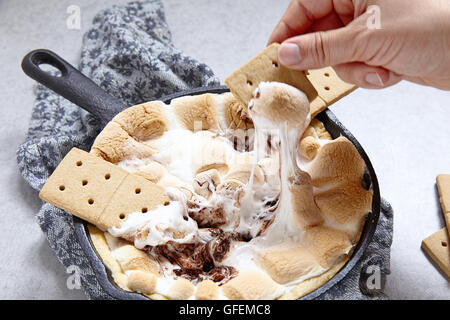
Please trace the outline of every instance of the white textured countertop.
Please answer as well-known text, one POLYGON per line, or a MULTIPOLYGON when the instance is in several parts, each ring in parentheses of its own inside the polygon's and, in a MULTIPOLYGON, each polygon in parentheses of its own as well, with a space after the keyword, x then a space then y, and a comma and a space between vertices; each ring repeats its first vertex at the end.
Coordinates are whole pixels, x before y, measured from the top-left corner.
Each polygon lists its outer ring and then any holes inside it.
MULTIPOLYGON (((436 174, 450 172, 450 93, 405 82, 394 87, 380 91, 359 89, 334 105, 332 109, 345 126, 355 135, 369 156, 378 176, 382 196, 391 202, 394 209, 394 240, 391 257, 391 275, 387 278, 386 293, 393 299, 450 299, 450 283, 429 261, 420 248, 421 240, 444 226, 435 186, 436 174)), ((85 299, 81 290, 69 290, 66 285, 67 275, 49 247, 43 234, 33 217, 40 205, 37 193, 25 184, 18 172, 15 157, 16 147, 24 141, 34 99, 33 82, 21 72, 20 63, 23 56, 32 49, 45 48, 53 50, 73 64, 78 64, 83 32, 88 29, 93 16, 99 10, 114 3, 126 3, 124 0, 101 2, 93 0, 17 0, 13 1, 0 1, 0 78, 2 113, 0 132, 0 171, 3 175, 0 184, 0 201, 2 208, 0 219, 0 287, 0 299, 85 299), (81 30, 66 29, 67 7, 74 4, 81 7, 81 30)), ((172 31, 175 45, 190 55, 208 64, 222 80, 231 72, 263 48, 272 29, 288 5, 289 0, 249 0, 245 1, 217 0, 213 2, 206 0, 164 0, 167 19, 172 31)))

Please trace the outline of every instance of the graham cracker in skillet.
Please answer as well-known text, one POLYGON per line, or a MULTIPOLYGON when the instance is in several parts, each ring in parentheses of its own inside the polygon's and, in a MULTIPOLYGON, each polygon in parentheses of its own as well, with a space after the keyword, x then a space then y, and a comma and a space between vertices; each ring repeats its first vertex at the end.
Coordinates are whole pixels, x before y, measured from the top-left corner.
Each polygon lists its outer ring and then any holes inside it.
POLYGON ((437 176, 436 182, 437 186, 442 210, 446 223, 448 232, 450 237, 450 229, 449 231, 450 223, 450 174, 442 174, 437 176))
POLYGON ((40 192, 40 198, 68 212, 105 230, 119 225, 130 213, 151 210, 162 204, 168 203, 169 199, 164 193, 163 188, 139 176, 132 174, 117 166, 79 149, 73 148, 65 157, 54 171, 40 192))
POLYGON ((240 102, 246 108, 252 96, 253 91, 257 88, 260 82, 267 81, 275 81, 285 83, 293 86, 304 92, 307 96, 310 102, 310 112, 313 117, 325 109, 330 105, 355 89, 355 86, 344 82, 339 78, 331 67, 315 70, 310 70, 306 76, 304 72, 288 69, 279 63, 278 54, 279 44, 274 43, 263 50, 256 56, 242 66, 225 79, 225 83, 240 102))
POLYGON ((422 248, 427 254, 446 275, 450 278, 450 258, 449 237, 447 233, 447 228, 444 228, 428 237, 422 241, 422 248))

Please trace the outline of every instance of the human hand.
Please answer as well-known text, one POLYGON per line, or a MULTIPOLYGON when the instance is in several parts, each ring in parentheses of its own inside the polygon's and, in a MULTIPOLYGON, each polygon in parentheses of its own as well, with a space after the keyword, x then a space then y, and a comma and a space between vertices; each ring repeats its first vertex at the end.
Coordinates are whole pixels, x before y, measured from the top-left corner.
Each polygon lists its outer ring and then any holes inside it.
POLYGON ((279 59, 282 64, 292 69, 300 70, 315 69, 332 65, 341 79, 365 88, 384 88, 397 83, 403 79, 425 85, 432 86, 450 91, 450 1, 444 0, 293 0, 269 39, 269 44, 275 42, 282 43, 279 52, 279 59), (379 14, 380 28, 373 27, 377 12, 366 11, 372 4, 379 14))

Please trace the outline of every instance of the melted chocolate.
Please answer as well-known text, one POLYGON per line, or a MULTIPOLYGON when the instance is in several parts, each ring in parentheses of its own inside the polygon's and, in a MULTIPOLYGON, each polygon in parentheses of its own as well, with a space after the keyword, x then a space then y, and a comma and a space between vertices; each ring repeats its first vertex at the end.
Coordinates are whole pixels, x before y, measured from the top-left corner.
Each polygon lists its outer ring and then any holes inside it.
MULTIPOLYGON (((194 201, 190 200, 187 203, 187 213, 198 225, 207 236, 207 240, 199 241, 192 243, 179 243, 175 241, 170 241, 165 244, 146 248, 152 254, 166 258, 172 264, 180 267, 172 271, 177 275, 192 281, 199 280, 211 280, 221 285, 237 275, 238 271, 233 267, 220 264, 226 257, 230 249, 232 241, 240 241, 247 242, 251 240, 252 236, 249 231, 244 233, 236 232, 225 232, 219 228, 228 223, 225 210, 221 207, 209 207, 203 206, 194 201)), ((261 235, 268 227, 274 219, 274 212, 278 205, 279 197, 274 198, 269 198, 264 200, 264 210, 254 215, 253 219, 260 224, 260 229, 257 236, 261 235)))
POLYGON ((234 232, 224 232, 218 228, 214 228, 209 230, 212 239, 205 243, 194 243, 184 244, 170 241, 166 244, 147 248, 149 250, 158 255, 165 257, 170 262, 179 266, 181 268, 173 270, 176 275, 192 280, 204 280, 209 279, 220 284, 224 283, 237 275, 237 271, 234 267, 220 265, 219 263, 224 260, 230 249, 231 241, 249 241, 248 237, 234 232))
POLYGON ((191 218, 197 222, 199 228, 216 228, 226 224, 227 221, 224 209, 220 207, 219 208, 205 207, 204 206, 200 207, 197 203, 189 200, 187 204, 188 208, 188 213, 191 218))

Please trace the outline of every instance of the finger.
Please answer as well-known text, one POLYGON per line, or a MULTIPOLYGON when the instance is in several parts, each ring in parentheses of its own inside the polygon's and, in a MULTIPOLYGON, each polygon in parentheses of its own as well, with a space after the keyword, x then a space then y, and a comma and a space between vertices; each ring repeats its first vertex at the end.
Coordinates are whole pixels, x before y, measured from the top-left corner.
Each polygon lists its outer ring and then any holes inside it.
POLYGON ((302 34, 307 31, 314 21, 324 17, 333 11, 333 5, 332 0, 293 0, 284 14, 280 21, 274 29, 269 39, 268 44, 276 42, 280 43, 287 39, 299 34, 302 34))
MULTIPOLYGON (((349 24, 352 21, 359 15, 355 10, 354 0, 334 0, 333 2, 335 11, 342 23, 345 25, 349 24)), ((363 7, 367 6, 367 4, 362 4, 358 1, 357 4, 363 7)))
POLYGON ((357 85, 359 87, 370 89, 379 89, 388 87, 393 85, 401 81, 402 77, 382 67, 370 66, 360 62, 354 62, 333 66, 334 69, 338 75, 343 81, 357 85))
POLYGON ((331 13, 324 17, 313 22, 313 23, 308 30, 308 33, 320 31, 325 31, 340 28, 344 26, 342 22, 338 16, 335 12, 331 12, 331 13))
POLYGON ((315 32, 294 37, 287 40, 282 43, 279 50, 279 58, 281 63, 291 69, 300 70, 316 69, 350 62, 365 61, 371 58, 371 54, 377 50, 376 45, 380 45, 381 42, 371 42, 371 50, 366 50, 369 46, 370 41, 373 36, 373 32, 367 28, 366 21, 364 16, 360 16, 347 26, 332 30, 315 32))
POLYGON ((328 31, 321 31, 307 34, 291 38, 282 43, 278 53, 280 62, 284 65, 292 69, 301 70, 316 69, 332 65, 340 64, 354 61, 353 58, 355 54, 353 41, 355 40, 354 33, 346 27, 328 31))

